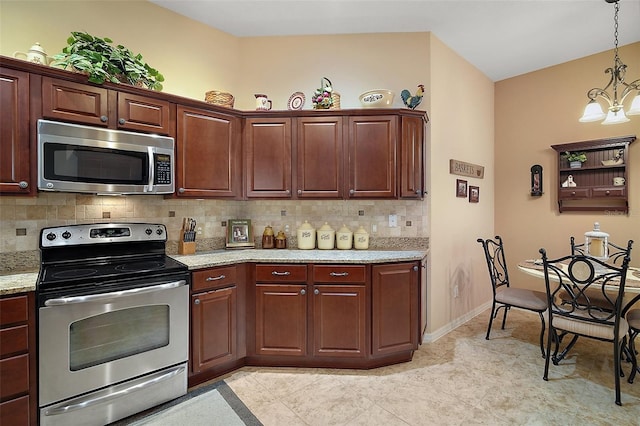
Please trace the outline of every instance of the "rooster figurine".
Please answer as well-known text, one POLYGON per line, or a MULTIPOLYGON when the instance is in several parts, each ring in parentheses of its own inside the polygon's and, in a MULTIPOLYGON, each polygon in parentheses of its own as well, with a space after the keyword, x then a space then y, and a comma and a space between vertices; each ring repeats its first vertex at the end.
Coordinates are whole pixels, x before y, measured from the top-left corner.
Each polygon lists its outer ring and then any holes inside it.
POLYGON ((401 97, 404 103, 408 108, 413 109, 419 106, 422 100, 424 92, 424 85, 419 84, 415 95, 411 96, 411 93, 406 89, 401 91, 401 97))

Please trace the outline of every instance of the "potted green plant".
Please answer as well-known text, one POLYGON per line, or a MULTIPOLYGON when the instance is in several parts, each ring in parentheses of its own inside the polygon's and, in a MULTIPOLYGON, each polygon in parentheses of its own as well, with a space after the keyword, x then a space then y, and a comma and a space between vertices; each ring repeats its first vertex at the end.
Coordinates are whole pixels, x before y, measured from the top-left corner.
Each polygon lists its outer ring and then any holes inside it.
POLYGON ((140 54, 135 54, 127 48, 121 45, 114 46, 112 40, 106 37, 102 38, 91 35, 85 32, 72 32, 62 52, 53 56, 54 60, 53 65, 87 74, 90 82, 101 84, 107 81, 115 83, 125 83, 154 90, 161 91, 163 87, 164 76, 157 70, 147 64, 140 54))
POLYGON ((572 152, 566 151, 562 156, 562 158, 566 159, 569 163, 570 168, 580 168, 583 163, 587 161, 587 157, 585 152, 572 152))

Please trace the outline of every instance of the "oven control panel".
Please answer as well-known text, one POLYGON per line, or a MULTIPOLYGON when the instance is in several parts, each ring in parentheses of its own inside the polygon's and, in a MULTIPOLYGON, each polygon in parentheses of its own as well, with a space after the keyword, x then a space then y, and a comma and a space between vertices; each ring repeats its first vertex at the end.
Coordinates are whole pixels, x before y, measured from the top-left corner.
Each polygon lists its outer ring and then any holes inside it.
POLYGON ((40 245, 41 248, 78 245, 123 242, 157 241, 166 242, 167 238, 167 233, 165 225, 161 224, 131 223, 106 223, 102 224, 92 224, 70 225, 44 228, 41 230, 40 245))

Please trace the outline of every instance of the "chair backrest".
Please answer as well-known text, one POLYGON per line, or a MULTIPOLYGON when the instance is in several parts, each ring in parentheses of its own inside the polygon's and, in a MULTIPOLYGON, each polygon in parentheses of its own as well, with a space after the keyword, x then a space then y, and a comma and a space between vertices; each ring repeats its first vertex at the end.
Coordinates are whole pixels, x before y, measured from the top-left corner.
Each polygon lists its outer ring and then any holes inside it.
MULTIPOLYGON (((608 263, 612 263, 620 266, 625 256, 630 253, 630 248, 628 251, 626 247, 622 247, 608 241, 607 243, 608 249, 608 263)), ((571 235, 571 254, 585 254, 585 243, 575 244, 575 238, 571 235)))
POLYGON ((620 266, 606 263, 599 259, 576 251, 570 255, 554 259, 549 259, 544 248, 540 249, 544 269, 545 281, 550 317, 559 316, 574 320, 615 326, 615 336, 618 336, 618 329, 622 306, 626 277, 630 259, 630 254, 633 241, 630 239, 620 266), (598 298, 591 297, 593 291, 597 292, 598 298), (608 285, 610 290, 605 291, 608 285), (563 297, 558 297, 561 292, 563 297))
POLYGON ((495 240, 489 239, 484 240, 478 237, 477 242, 481 244, 483 248, 490 278, 495 296, 496 289, 502 286, 506 286, 509 287, 509 279, 505 255, 503 242, 500 236, 495 236, 495 240))

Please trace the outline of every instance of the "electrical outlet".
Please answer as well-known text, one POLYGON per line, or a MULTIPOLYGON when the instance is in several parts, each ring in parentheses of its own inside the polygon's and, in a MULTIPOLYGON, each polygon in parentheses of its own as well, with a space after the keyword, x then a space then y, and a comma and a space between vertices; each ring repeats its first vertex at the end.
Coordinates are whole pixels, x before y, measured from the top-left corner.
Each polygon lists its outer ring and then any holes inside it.
POLYGON ((458 285, 455 285, 453 288, 453 296, 454 298, 458 298, 459 296, 459 290, 458 285))
POLYGON ((390 228, 397 227, 397 215, 395 214, 392 214, 388 216, 389 225, 388 225, 390 228))
POLYGON ((372 224, 371 229, 371 230, 373 234, 377 233, 377 226, 376 224, 372 224))

